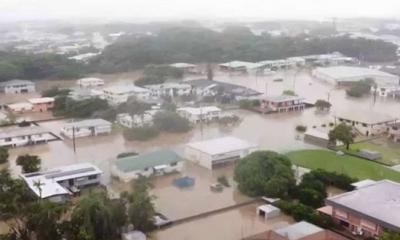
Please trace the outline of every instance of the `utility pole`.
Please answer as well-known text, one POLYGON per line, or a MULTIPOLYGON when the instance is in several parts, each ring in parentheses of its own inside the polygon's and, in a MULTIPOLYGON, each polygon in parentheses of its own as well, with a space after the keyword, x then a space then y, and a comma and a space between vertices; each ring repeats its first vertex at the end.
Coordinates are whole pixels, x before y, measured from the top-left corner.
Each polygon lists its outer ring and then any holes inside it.
POLYGON ((75 126, 73 126, 72 129, 72 133, 73 147, 74 153, 76 153, 76 149, 75 134, 75 126))

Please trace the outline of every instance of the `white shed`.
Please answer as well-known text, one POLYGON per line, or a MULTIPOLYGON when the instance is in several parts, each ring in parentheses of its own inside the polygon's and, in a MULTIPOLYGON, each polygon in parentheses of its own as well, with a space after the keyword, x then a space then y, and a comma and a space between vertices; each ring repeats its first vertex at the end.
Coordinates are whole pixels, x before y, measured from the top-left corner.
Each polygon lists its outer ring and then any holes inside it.
POLYGON ((187 159, 209 169, 212 169, 219 166, 223 166, 239 160, 239 159, 248 155, 252 152, 258 150, 258 145, 233 137, 222 137, 198 142, 188 143, 185 149, 185 155, 187 159))
POLYGON ((257 215, 263 216, 266 219, 268 219, 276 217, 280 215, 280 209, 274 206, 269 204, 264 204, 266 205, 262 205, 257 208, 257 215))

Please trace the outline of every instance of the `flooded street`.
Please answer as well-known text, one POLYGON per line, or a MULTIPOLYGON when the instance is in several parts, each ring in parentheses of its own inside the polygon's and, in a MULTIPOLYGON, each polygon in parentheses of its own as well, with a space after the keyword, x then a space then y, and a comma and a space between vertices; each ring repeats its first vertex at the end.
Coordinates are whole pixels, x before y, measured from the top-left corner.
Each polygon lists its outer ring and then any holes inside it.
POLYGON ((292 218, 282 214, 281 216, 267 220, 266 221, 263 217, 257 216, 256 212, 257 204, 247 206, 214 215, 191 222, 184 223, 167 229, 156 232, 151 239, 158 240, 175 240, 179 239, 186 240, 220 240, 224 239, 235 240, 239 240, 245 237, 253 235, 273 229, 284 227, 294 222, 292 218))

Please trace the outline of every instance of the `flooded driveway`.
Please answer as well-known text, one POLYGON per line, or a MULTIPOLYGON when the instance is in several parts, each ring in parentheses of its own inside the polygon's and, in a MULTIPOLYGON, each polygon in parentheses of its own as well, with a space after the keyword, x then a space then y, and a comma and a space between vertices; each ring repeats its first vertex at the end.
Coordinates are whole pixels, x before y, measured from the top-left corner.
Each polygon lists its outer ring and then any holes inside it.
POLYGON ((273 229, 284 227, 294 222, 292 218, 287 216, 283 215, 267 220, 266 221, 263 217, 257 216, 256 211, 257 206, 262 204, 255 204, 232 210, 200 219, 175 226, 157 232, 150 238, 154 240, 175 240, 179 239, 186 240, 220 240, 224 239, 235 240, 239 240, 243 238, 273 229))

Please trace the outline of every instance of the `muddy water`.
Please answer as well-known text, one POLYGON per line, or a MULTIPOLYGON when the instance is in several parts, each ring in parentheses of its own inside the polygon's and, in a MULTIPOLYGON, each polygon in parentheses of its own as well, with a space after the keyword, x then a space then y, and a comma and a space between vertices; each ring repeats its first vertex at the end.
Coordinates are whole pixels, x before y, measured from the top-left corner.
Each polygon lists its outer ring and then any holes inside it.
POLYGON ((186 240, 220 240, 224 239, 237 240, 253 235, 273 229, 284 227, 294 222, 293 219, 287 216, 283 215, 272 219, 266 220, 263 218, 256 215, 256 209, 258 205, 255 204, 214 215, 191 222, 189 222, 159 231, 154 234, 151 239, 158 240, 175 240, 179 239, 186 240))

